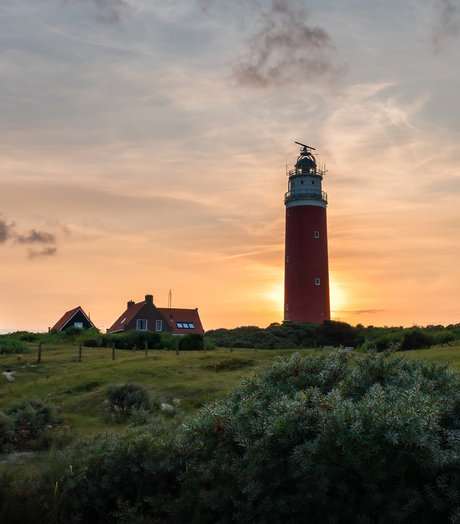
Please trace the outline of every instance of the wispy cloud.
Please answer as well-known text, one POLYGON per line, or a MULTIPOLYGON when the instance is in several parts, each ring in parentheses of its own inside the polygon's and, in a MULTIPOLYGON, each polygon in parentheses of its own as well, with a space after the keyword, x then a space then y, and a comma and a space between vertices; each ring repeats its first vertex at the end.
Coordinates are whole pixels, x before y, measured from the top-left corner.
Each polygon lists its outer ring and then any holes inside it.
MULTIPOLYGON (((41 244, 45 246, 40 249, 28 248, 28 258, 32 258, 55 255, 57 252, 57 248, 53 246, 46 246, 46 244, 56 244, 57 240, 56 235, 48 232, 35 229, 32 229, 26 233, 18 233, 15 221, 9 222, 0 214, 0 244, 5 244, 11 240, 11 245, 19 244, 26 245, 41 244)), ((67 227, 60 224, 56 221, 51 221, 49 225, 55 225, 60 227, 64 234, 69 235, 70 231, 67 227)))
POLYGON ((19 235, 16 237, 18 242, 23 244, 42 243, 46 244, 47 243, 55 243, 56 239, 55 235, 42 231, 38 231, 33 228, 30 232, 24 235, 19 235))
MULTIPOLYGON (((301 0, 272 0, 268 7, 264 7, 258 0, 250 0, 246 5, 236 1, 240 16, 243 20, 256 18, 255 32, 246 43, 245 48, 235 59, 232 64, 233 76, 240 85, 259 87, 280 86, 290 84, 312 83, 321 80, 336 81, 345 70, 334 63, 335 48, 331 38, 324 28, 310 23, 311 14, 301 0)), ((199 0, 205 11, 213 2, 209 0, 199 0)))
POLYGON ((39 257, 46 257, 55 255, 57 253, 57 249, 54 247, 46 247, 40 250, 29 249, 28 252, 28 257, 29 259, 33 259, 39 257))
POLYGON ((102 23, 111 24, 117 24, 121 23, 127 14, 129 9, 128 3, 123 0, 65 0, 65 3, 88 2, 92 3, 97 8, 96 20, 102 23))
POLYGON ((460 34, 460 7, 450 0, 438 0, 436 3, 436 15, 433 20, 433 31, 430 39, 435 52, 439 52, 460 34))
POLYGON ((13 222, 9 224, 6 220, 2 219, 0 219, 0 244, 4 243, 10 238, 14 235, 14 222, 13 222))

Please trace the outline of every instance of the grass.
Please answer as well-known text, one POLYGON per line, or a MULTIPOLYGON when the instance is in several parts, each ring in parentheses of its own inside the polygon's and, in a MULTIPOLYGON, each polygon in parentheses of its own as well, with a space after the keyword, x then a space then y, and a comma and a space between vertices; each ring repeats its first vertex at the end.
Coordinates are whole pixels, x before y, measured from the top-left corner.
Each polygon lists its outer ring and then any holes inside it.
MULTIPOLYGON (((207 402, 226 394, 243 378, 253 371, 255 367, 268 365, 279 355, 293 354, 294 350, 228 350, 222 349, 206 353, 198 352, 184 352, 149 350, 148 355, 141 351, 116 350, 115 360, 112 360, 112 350, 104 348, 83 348, 82 361, 78 362, 78 346, 42 346, 41 364, 37 364, 38 346, 31 345, 33 352, 22 356, 14 355, 0 355, 0 366, 3 372, 8 369, 14 372, 14 381, 10 382, 0 374, 0 411, 26 398, 35 398, 58 406, 66 425, 70 426, 73 434, 88 434, 106 429, 111 420, 103 405, 109 387, 116 384, 137 383, 147 388, 158 402, 166 402, 179 398, 182 413, 192 412, 207 402)), ((314 350, 301 350, 309 353, 314 350)))
MULTIPOLYGON (((82 361, 78 362, 78 346, 42 346, 41 364, 37 363, 38 347, 31 344, 32 353, 21 355, 0 355, 0 367, 2 371, 9 369, 14 372, 14 381, 10 382, 0 374, 0 411, 26 398, 42 400, 59 408, 64 425, 69 427, 70 435, 92 434, 109 428, 116 431, 124 429, 105 411, 103 403, 107 396, 109 386, 126 383, 137 383, 148 389, 158 405, 162 402, 170 403, 174 398, 179 401, 181 414, 190 414, 209 401, 224 396, 246 376, 252 373, 255 368, 268 365, 280 355, 289 355, 296 351, 306 354, 315 354, 314 349, 296 350, 239 350, 220 349, 210 352, 184 352, 149 350, 148 355, 141 351, 116 350, 115 360, 112 360, 112 350, 104 348, 83 348, 82 361)), ((400 352, 411 358, 419 358, 440 362, 452 361, 452 367, 460 372, 460 347, 445 347, 426 350, 400 352)))

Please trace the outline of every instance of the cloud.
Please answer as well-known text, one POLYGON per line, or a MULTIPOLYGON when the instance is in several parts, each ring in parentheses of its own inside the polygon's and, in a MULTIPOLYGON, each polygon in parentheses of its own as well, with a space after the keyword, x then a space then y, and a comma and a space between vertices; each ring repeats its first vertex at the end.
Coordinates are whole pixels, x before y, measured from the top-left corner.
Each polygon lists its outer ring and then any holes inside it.
POLYGON ((13 222, 9 224, 5 221, 6 220, 0 219, 0 244, 4 243, 10 238, 14 235, 14 222, 13 222))
POLYGON ((41 231, 37 231, 33 228, 28 234, 24 235, 17 235, 16 238, 18 242, 23 244, 42 243, 46 244, 47 243, 56 243, 56 237, 52 234, 45 232, 41 231))
MULTIPOLYGON (((250 0, 246 5, 236 1, 242 19, 256 18, 256 31, 246 43, 246 48, 232 63, 233 76, 240 85, 259 87, 279 86, 290 84, 310 83, 326 79, 334 83, 341 75, 344 70, 334 64, 333 55, 336 51, 331 39, 325 29, 310 23, 310 12, 301 0, 272 0, 269 6, 265 8, 256 0, 250 0)), ((212 0, 199 0, 205 12, 212 3, 212 0)))
POLYGON ((39 257, 43 257, 52 256, 56 254, 58 250, 54 247, 46 247, 40 250, 29 249, 28 252, 28 257, 29 259, 33 259, 39 257))
POLYGON ((98 22, 109 24, 117 24, 122 22, 128 11, 129 7, 128 3, 124 0, 65 0, 65 3, 86 2, 90 2, 94 4, 98 11, 98 13, 95 18, 98 22))
POLYGON ((437 14, 433 20, 433 32, 430 39, 435 52, 439 52, 460 34, 460 8, 450 0, 439 0, 437 3, 437 14))

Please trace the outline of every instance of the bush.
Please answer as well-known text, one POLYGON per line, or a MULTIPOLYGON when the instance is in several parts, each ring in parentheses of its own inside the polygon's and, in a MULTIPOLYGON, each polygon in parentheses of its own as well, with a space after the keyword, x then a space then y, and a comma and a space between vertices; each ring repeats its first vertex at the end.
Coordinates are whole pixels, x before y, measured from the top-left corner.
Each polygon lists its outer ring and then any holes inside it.
POLYGON ((47 495, 40 494, 40 500, 60 499, 56 521, 101 522, 108 516, 122 515, 138 522, 209 523, 255 522, 295 524, 299 522, 380 523, 458 522, 460 501, 460 376, 445 365, 431 364, 402 357, 387 359, 383 353, 363 355, 340 351, 315 357, 296 354, 288 359, 280 359, 267 370, 258 370, 228 397, 208 405, 181 427, 178 434, 169 434, 164 426, 121 436, 101 435, 88 441, 79 441, 68 451, 60 455, 60 466, 44 473, 42 485, 48 489, 47 495))
POLYGON ((401 350, 427 349, 434 344, 434 335, 417 327, 413 327, 415 328, 408 329, 404 331, 403 338, 401 344, 401 350))
POLYGON ((145 346, 146 341, 149 349, 159 349, 162 345, 162 337, 158 332, 150 331, 142 331, 132 330, 118 334, 109 334, 104 339, 107 345, 111 347, 113 343, 117 349, 136 349, 143 350, 145 346))
MULTIPOLYGON (((54 514, 52 520, 47 514, 48 522, 82 522, 86 523, 113 522, 165 522, 164 499, 178 491, 179 477, 174 464, 169 458, 175 456, 171 450, 173 437, 164 440, 166 428, 160 420, 156 425, 142 430, 131 429, 120 435, 105 433, 86 439, 78 439, 66 450, 56 453, 53 461, 43 474, 40 485, 42 501, 48 499, 48 507, 54 507, 54 514), (141 517, 134 519, 136 513, 164 518, 152 520, 141 517), (55 486, 56 490, 52 494, 48 490, 49 485, 55 486), (124 520, 128 513, 132 517, 124 520)), ((44 503, 34 506, 34 511, 38 512, 44 503)))
POLYGON ((182 492, 177 507, 176 522, 306 522, 447 522, 455 515, 460 502, 460 380, 457 374, 442 366, 401 358, 387 360, 383 354, 362 356, 338 352, 325 356, 301 358, 297 353, 289 360, 280 361, 266 372, 257 372, 227 399, 207 406, 189 426, 180 444, 186 455, 186 470, 182 477, 182 492))
POLYGON ((179 340, 179 350, 184 351, 184 350, 191 351, 199 351, 203 350, 204 346, 204 342, 203 335, 196 333, 192 333, 187 335, 181 336, 179 340))
POLYGON ((136 384, 122 384, 124 385, 113 386, 108 389, 108 406, 111 413, 118 415, 131 415, 136 410, 142 409, 146 410, 150 410, 150 398, 148 392, 142 387, 136 384))
POLYGON ((24 340, 17 338, 13 335, 0 335, 0 353, 5 354, 9 354, 30 353, 31 351, 24 340))
POLYGON ((49 425, 55 424, 55 420, 52 407, 37 400, 27 399, 19 403, 12 406, 6 410, 5 414, 9 417, 12 429, 15 435, 15 440, 26 442, 30 439, 35 439, 43 434, 49 425))

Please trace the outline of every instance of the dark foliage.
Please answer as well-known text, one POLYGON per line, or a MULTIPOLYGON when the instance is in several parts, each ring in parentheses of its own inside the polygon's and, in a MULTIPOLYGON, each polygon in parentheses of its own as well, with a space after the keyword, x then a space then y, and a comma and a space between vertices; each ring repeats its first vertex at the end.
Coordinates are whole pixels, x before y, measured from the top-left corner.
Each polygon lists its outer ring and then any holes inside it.
POLYGON ((130 415, 136 410, 144 409, 146 410, 150 409, 150 398, 148 393, 142 386, 135 384, 122 384, 124 385, 113 386, 108 389, 108 407, 113 414, 122 415, 130 415))
POLYGON ((458 522, 460 499, 460 377, 448 367, 400 357, 389 359, 382 353, 366 355, 337 352, 328 355, 302 358, 298 353, 264 371, 258 370, 228 397, 205 407, 176 433, 169 433, 164 427, 118 436, 105 434, 87 441, 81 440, 60 456, 57 467, 44 473, 39 495, 42 501, 55 499, 54 522, 102 522, 115 517, 136 522, 205 523, 296 523, 301 522, 372 523, 458 522), (51 495, 49 486, 57 486, 51 495))
POLYGON ((192 334, 185 335, 180 337, 178 342, 179 350, 184 351, 184 350, 191 351, 199 351, 203 350, 204 346, 204 342, 203 335, 196 333, 190 333, 192 334))

